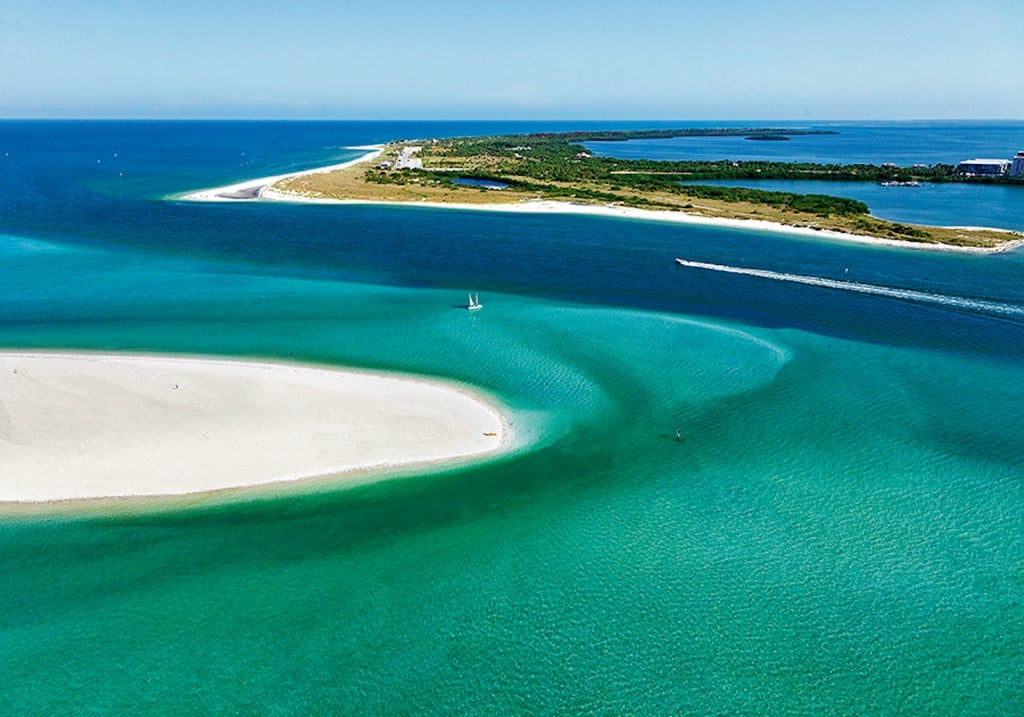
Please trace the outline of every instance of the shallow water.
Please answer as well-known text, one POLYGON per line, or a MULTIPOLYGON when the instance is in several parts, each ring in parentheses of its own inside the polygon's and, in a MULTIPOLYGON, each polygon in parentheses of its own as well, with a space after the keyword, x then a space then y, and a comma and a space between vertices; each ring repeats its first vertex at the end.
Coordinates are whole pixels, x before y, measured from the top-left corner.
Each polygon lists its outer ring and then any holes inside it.
POLYGON ((579 216, 516 215, 416 208, 266 205, 198 205, 161 199, 176 192, 348 158, 346 146, 395 137, 511 131, 490 125, 298 123, 1 123, 3 149, 14 148, 0 187, 0 345, 257 356, 398 370, 464 380, 505 400, 528 446, 515 455, 474 467, 337 488, 326 484, 197 504, 6 517, 0 523, 0 704, 10 714, 75 712, 438 713, 608 712, 619 713, 1013 714, 1024 706, 1024 441, 1017 427, 1024 412, 1024 254, 971 255, 850 245, 779 235, 579 216), (712 271, 676 266, 676 257, 762 273, 712 271), (468 291, 479 291, 486 308, 472 314, 460 308, 468 291))

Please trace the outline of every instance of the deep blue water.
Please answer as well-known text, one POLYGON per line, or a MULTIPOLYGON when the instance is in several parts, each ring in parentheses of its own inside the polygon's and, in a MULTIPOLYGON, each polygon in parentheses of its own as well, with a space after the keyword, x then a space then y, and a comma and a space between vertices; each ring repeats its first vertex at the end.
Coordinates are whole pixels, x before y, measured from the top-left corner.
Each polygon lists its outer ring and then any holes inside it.
MULTIPOLYGON (((0 177, 0 230, 11 234, 60 240, 74 245, 113 247, 222 262, 236 270, 371 281, 413 286, 479 286, 497 290, 607 305, 701 313, 773 324, 789 323, 881 341, 898 325, 881 330, 858 314, 858 298, 789 294, 731 292, 722 292, 719 277, 687 276, 686 291, 660 269, 677 254, 724 264, 759 264, 762 268, 828 275, 854 264, 859 279, 923 290, 1021 300, 1024 290, 1016 280, 1020 253, 984 259, 908 250, 894 263, 892 251, 789 238, 768 242, 763 234, 583 217, 491 216, 471 212, 405 207, 321 207, 255 204, 195 204, 165 199, 206 186, 344 160, 358 153, 345 147, 400 136, 466 135, 518 131, 562 130, 579 125, 563 123, 484 123, 40 122, 0 122, 5 171, 0 177), (463 250, 482 230, 493 239, 463 250), (837 313, 832 298, 847 308, 837 313)), ((935 342, 928 312, 912 315, 914 330, 896 341, 935 342)), ((606 126, 648 126, 641 122, 606 126)), ((871 301, 864 311, 879 311, 871 301)))
MULTIPOLYGON (((191 190, 349 159, 358 145, 393 139, 574 129, 587 123, 0 122, 0 348, 47 347, 251 356, 394 370, 461 380, 504 400, 527 444, 522 453, 487 464, 345 488, 328 483, 299 491, 211 500, 190 506, 0 518, 0 705, 5 713, 558 714, 1017 714, 1024 705, 1024 438, 1024 251, 985 255, 867 246, 776 234, 581 216, 510 214, 404 207, 184 202, 174 198, 191 190), (677 267, 674 258, 774 272, 761 276, 677 267), (468 289, 481 294, 485 309, 471 314, 459 308, 468 289)), ((948 156, 1006 142, 1021 125, 844 125, 866 153, 870 133, 907 146, 948 156)), ((646 127, 642 121, 589 127, 646 127)), ((6 428, 0 395, 0 451, 6 428)))
POLYGON ((585 144, 595 155, 632 159, 680 160, 750 160, 850 164, 857 163, 880 164, 890 162, 902 166, 917 164, 956 164, 963 160, 977 158, 1011 158, 1024 148, 1024 121, 987 121, 965 122, 944 121, 900 122, 826 122, 791 121, 758 123, 705 123, 714 126, 767 126, 785 128, 833 130, 839 134, 794 136, 788 141, 753 141, 738 137, 688 137, 669 139, 632 140, 623 142, 594 142, 585 144))

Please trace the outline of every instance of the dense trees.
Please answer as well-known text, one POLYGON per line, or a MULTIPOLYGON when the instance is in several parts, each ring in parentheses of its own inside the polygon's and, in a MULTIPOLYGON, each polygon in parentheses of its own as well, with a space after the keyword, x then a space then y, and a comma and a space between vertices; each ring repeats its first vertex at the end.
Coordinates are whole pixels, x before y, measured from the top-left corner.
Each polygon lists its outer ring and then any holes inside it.
POLYGON ((692 128, 627 131, 584 131, 564 133, 546 133, 433 140, 423 143, 424 170, 375 171, 367 174, 369 181, 450 185, 452 178, 463 177, 503 182, 514 188, 550 198, 574 198, 642 205, 664 204, 668 195, 762 205, 823 217, 869 215, 868 207, 862 202, 829 196, 700 185, 692 182, 717 179, 746 180, 776 179, 885 182, 1020 181, 1004 179, 970 179, 957 174, 953 165, 898 167, 892 165, 795 163, 760 161, 690 161, 627 160, 593 156, 580 142, 619 141, 633 139, 709 136, 740 136, 751 139, 776 139, 809 134, 837 134, 831 131, 766 128, 692 128))

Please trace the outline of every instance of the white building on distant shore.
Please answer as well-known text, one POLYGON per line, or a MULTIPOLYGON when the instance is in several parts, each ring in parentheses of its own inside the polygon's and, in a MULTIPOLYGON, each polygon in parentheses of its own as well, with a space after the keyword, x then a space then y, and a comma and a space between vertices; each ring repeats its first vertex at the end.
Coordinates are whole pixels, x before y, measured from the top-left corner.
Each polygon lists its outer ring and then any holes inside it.
POLYGON ((1005 175, 1009 172, 1011 164, 1010 160, 998 159, 974 159, 961 162, 957 168, 957 173, 969 176, 1001 176, 1005 175))
POLYGON ((1011 177, 1018 178, 1024 178, 1024 151, 1019 151, 1012 160, 1012 164, 1009 173, 1011 177))

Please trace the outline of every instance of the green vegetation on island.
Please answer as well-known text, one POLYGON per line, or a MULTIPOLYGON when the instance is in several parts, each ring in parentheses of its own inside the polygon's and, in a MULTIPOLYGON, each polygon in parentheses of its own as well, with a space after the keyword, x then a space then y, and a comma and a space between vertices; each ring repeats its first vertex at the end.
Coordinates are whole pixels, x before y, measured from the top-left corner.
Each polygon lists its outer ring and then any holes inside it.
POLYGON ((306 196, 393 201, 434 201, 448 203, 504 203, 526 199, 543 199, 683 212, 704 217, 765 220, 792 226, 825 229, 898 240, 984 247, 999 246, 1016 237, 1005 232, 913 226, 873 218, 864 202, 832 196, 695 184, 691 182, 720 179, 787 179, 888 182, 939 181, 968 181, 948 165, 906 168, 889 165, 843 165, 749 161, 682 161, 628 160, 595 156, 581 143, 669 137, 732 136, 767 139, 806 134, 836 134, 827 131, 768 128, 701 128, 675 130, 591 131, 438 139, 388 144, 376 165, 361 165, 356 174, 310 175, 286 181, 280 188, 306 196), (455 180, 469 179, 495 184, 502 189, 460 186, 455 180), (412 163, 400 159, 414 155, 420 160, 412 163))

